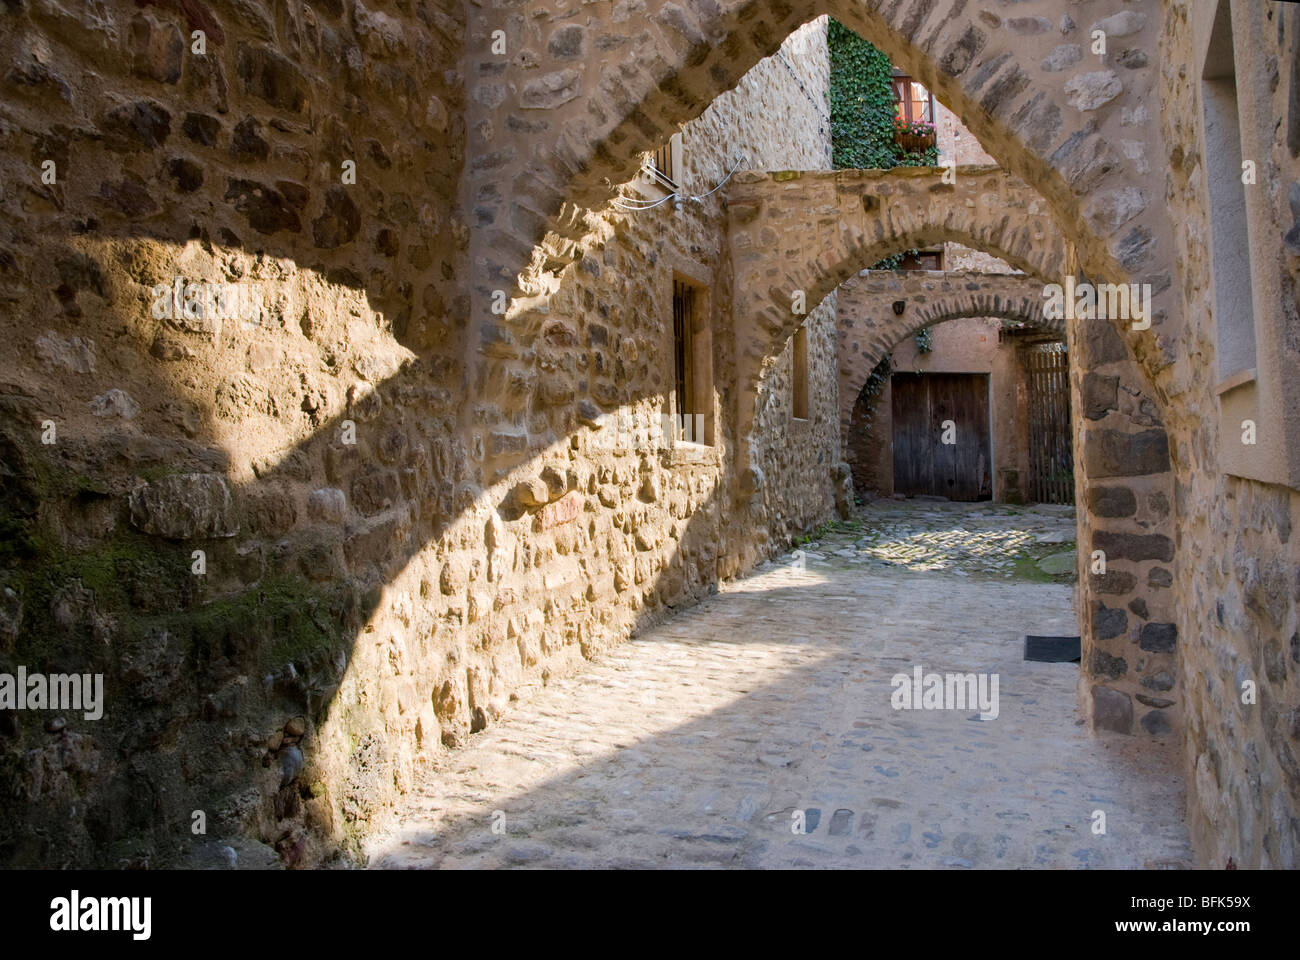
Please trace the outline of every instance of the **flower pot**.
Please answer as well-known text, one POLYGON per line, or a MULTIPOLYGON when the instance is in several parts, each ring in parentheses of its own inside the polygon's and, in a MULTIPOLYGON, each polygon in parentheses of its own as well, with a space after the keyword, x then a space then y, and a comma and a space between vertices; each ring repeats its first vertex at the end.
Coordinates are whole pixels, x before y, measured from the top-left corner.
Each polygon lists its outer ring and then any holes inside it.
POLYGON ((898 132, 895 136, 896 143, 906 152, 913 153, 922 152, 934 145, 935 138, 933 133, 926 134, 922 133, 898 132))

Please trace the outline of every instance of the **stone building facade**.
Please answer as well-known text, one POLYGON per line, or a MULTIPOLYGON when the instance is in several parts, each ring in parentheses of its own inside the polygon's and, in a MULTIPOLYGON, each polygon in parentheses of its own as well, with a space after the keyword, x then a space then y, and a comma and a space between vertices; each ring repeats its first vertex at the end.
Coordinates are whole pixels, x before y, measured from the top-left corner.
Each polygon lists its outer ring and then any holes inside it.
POLYGON ((1279 3, 1027 0, 1008 9, 948 0, 835 0, 814 4, 633 3, 470 5, 412 0, 86 5, 17 0, 0 8, 0 287, 7 352, 0 366, 0 651, 4 668, 105 675, 105 716, 0 714, 4 863, 173 864, 200 855, 191 816, 205 811, 210 836, 258 840, 291 866, 320 864, 376 828, 420 761, 494 722, 511 702, 756 564, 848 505, 849 474, 841 460, 835 288, 879 257, 929 243, 960 242, 1035 276, 1152 285, 1153 323, 1068 319, 1077 423, 1080 557, 1103 551, 1106 573, 1081 568, 1082 698, 1095 729, 1185 753, 1193 834, 1207 865, 1294 866, 1300 827, 1298 570, 1291 532, 1300 416, 1293 403, 1300 84, 1297 11, 1279 3), (959 115, 1002 168, 961 167, 951 189, 930 173, 827 172, 825 13, 865 35, 959 115), (682 133, 681 201, 633 211, 614 203, 651 151, 682 133), (676 438, 674 307, 689 287, 691 412, 704 418, 704 443, 676 438), (1238 235, 1218 234, 1226 122, 1255 166, 1238 235), (1254 330, 1234 310, 1244 273, 1215 274, 1238 240, 1248 251, 1254 330))

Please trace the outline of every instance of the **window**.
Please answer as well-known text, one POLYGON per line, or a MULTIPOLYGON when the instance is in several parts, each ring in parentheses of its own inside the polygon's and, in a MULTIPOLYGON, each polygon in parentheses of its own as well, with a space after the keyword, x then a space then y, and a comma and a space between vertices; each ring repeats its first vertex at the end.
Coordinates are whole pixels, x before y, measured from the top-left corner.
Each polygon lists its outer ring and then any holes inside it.
POLYGON ((896 268, 900 270, 932 270, 939 271, 943 270, 943 250, 925 250, 923 251, 910 251, 902 255, 896 268))
POLYGON ((1210 246, 1218 351, 1218 372, 1220 382, 1253 377, 1256 364, 1253 297, 1245 188, 1242 181, 1242 144, 1236 84, 1230 3, 1220 2, 1202 73, 1206 172, 1210 206, 1211 237, 1210 246))
POLYGON ((714 394, 712 370, 712 338, 709 320, 710 302, 707 273, 699 269, 699 264, 682 262, 683 273, 672 271, 674 381, 672 405, 674 444, 682 443, 708 445, 713 444, 714 394))
POLYGON ((906 76, 895 76, 892 80, 897 117, 910 122, 935 122, 934 97, 923 85, 906 76))
POLYGON ((1296 299, 1289 274, 1278 269, 1277 238, 1288 230, 1291 220, 1272 202, 1262 172, 1275 163, 1281 182, 1300 179, 1285 144, 1275 144, 1278 117, 1285 115, 1290 94, 1267 57, 1257 54, 1276 42, 1278 26, 1270 6, 1220 0, 1196 5, 1192 23, 1200 54, 1197 58, 1202 109, 1200 128, 1210 261, 1208 280, 1213 319, 1219 420, 1217 462, 1223 474, 1300 489, 1300 422, 1288 413, 1300 408, 1300 379, 1294 376, 1300 357, 1288 333, 1296 299), (1258 167, 1258 181, 1247 175, 1258 167))
POLYGON ((662 178, 670 182, 675 182, 674 171, 672 144, 671 140, 666 144, 655 150, 652 155, 652 167, 662 178))
POLYGON ((694 288, 682 281, 675 278, 673 292, 673 324, 674 336, 676 413, 678 420, 678 430, 689 431, 689 418, 695 411, 693 380, 692 322, 694 310, 694 288))
POLYGON ((792 408, 794 419, 808 420, 808 366, 807 343, 807 326, 806 321, 796 332, 793 338, 792 349, 793 373, 792 379, 793 397, 792 408))
POLYGON ((663 317, 662 354, 665 358, 663 407, 661 415, 665 418, 663 436, 674 463, 693 461, 718 462, 715 438, 719 401, 713 380, 712 272, 706 265, 666 249, 662 254, 663 271, 658 302, 666 305, 671 299, 672 315, 670 329, 667 316, 663 317), (671 373, 666 366, 670 353, 672 366, 671 373))
POLYGON ((643 192, 656 198, 679 191, 678 179, 682 168, 682 138, 680 133, 673 135, 668 142, 647 154, 638 180, 643 192))

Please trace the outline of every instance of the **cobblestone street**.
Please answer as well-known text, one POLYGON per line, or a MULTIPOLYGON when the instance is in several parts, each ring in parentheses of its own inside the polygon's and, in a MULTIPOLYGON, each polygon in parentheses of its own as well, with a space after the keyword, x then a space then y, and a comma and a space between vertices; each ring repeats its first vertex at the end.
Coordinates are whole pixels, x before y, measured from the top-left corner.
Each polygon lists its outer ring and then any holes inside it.
POLYGON ((814 565, 868 564, 872 569, 899 569, 917 572, 935 571, 963 577, 1023 578, 1037 581, 1066 582, 1074 580, 1074 542, 1077 527, 1073 507, 1045 505, 1030 507, 1004 504, 882 499, 860 508, 856 517, 846 523, 836 523, 823 531, 817 543, 801 548, 806 561, 814 565))
POLYGON ((789 555, 643 634, 579 673, 524 695, 506 717, 442 760, 407 799, 396 827, 369 847, 371 866, 390 868, 480 867, 1165 868, 1192 864, 1176 757, 1125 737, 1089 737, 1076 710, 1077 664, 1023 662, 1024 634, 1077 634, 1069 584, 1050 581, 1034 557, 1073 549, 1074 520, 1067 509, 883 501, 804 546, 802 559, 789 555), (972 709, 898 710, 891 708, 891 676, 923 672, 997 674, 1001 705, 996 719, 983 719, 972 709), (1093 832, 1098 810, 1105 816, 1105 833, 1093 832), (793 832, 801 811, 805 834, 793 832))

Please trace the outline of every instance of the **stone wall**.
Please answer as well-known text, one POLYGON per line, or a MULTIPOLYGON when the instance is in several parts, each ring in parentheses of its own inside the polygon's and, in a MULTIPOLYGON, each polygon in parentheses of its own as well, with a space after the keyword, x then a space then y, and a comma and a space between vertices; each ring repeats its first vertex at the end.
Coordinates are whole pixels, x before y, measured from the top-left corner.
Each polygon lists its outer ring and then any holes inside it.
POLYGON ((996 164, 996 159, 987 153, 979 141, 969 130, 958 115, 944 104, 935 100, 935 133, 940 165, 983 165, 996 164))
POLYGON ((438 736, 409 709, 385 751, 364 723, 342 750, 321 750, 323 724, 347 724, 339 684, 372 667, 392 636, 370 633, 387 582, 457 509, 464 450, 448 430, 460 390, 456 278, 462 274, 465 230, 453 203, 464 157, 463 105, 457 77, 463 16, 460 6, 370 9, 358 3, 150 7, 114 1, 74 12, 57 4, 8 4, 0 16, 5 61, 0 256, 6 351, 0 382, 3 397, 5 668, 104 673, 104 719, 7 714, 2 748, 8 789, 2 859, 12 864, 172 862, 189 854, 192 811, 204 811, 210 835, 253 831, 291 865, 323 855, 301 827, 341 841, 361 824, 369 778, 390 784, 420 737, 438 736))
MULTIPOLYGON (((488 150, 467 141, 473 92, 463 91, 462 8, 350 2, 277 7, 100 5, 94 23, 45 4, 9 4, 0 15, 6 98, 0 110, 0 296, 9 351, 0 369, 1 667, 105 673, 105 718, 0 714, 0 748, 6 791, 0 858, 11 864, 203 863, 219 838, 249 863, 315 864, 357 846, 411 781, 418 758, 454 747, 506 711, 510 701, 711 589, 828 515, 837 495, 832 310, 809 317, 810 415, 801 443, 764 447, 765 494, 733 512, 736 436, 730 276, 720 195, 632 215, 610 209, 589 223, 588 240, 523 310, 498 318, 471 277, 488 150), (711 444, 676 444, 660 427, 673 383, 672 278, 701 284, 700 336, 714 383, 711 444), (207 307, 169 295, 178 276, 207 307), (191 53, 191 31, 204 30, 206 52, 191 53), (208 833, 192 834, 192 812, 202 810, 208 833), (55 181, 41 182, 44 160, 54 160, 55 181)), ((685 189, 702 194, 722 180, 739 145, 759 167, 825 167, 825 21, 816 21, 787 41, 801 84, 784 61, 768 59, 685 130, 685 189)), ((790 384, 780 357, 760 393, 761 431, 787 428, 790 384)))
MULTIPOLYGON (((1212 867, 1295 867, 1300 846, 1300 586, 1300 556, 1292 527, 1300 502, 1294 488, 1230 475, 1224 468, 1243 440, 1240 418, 1221 420, 1214 293, 1211 283, 1209 199, 1200 71, 1216 5, 1168 0, 1161 5, 1161 74, 1159 124, 1167 143, 1168 168, 1164 198, 1171 209, 1179 267, 1176 284, 1189 326, 1176 366, 1160 384, 1170 402, 1167 423, 1174 476, 1170 507, 1177 519, 1179 559, 1170 588, 1178 628, 1176 666, 1186 693, 1186 760, 1189 779, 1189 822, 1195 844, 1212 867)), ((1257 182, 1244 188, 1252 208, 1251 243, 1258 373, 1262 384, 1274 363, 1292 383, 1300 356, 1295 305, 1300 264, 1293 241, 1300 179, 1300 77, 1300 11, 1285 4, 1233 4, 1236 68, 1245 156, 1257 164, 1257 182)), ((1247 450, 1246 464, 1295 444, 1260 417, 1258 446, 1247 450)), ((1283 422, 1295 424, 1294 409, 1283 422)))

